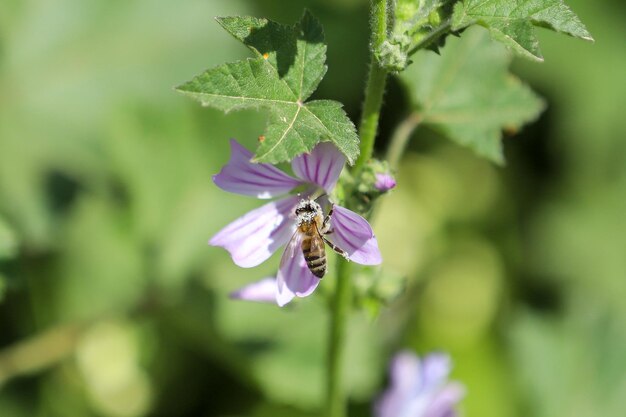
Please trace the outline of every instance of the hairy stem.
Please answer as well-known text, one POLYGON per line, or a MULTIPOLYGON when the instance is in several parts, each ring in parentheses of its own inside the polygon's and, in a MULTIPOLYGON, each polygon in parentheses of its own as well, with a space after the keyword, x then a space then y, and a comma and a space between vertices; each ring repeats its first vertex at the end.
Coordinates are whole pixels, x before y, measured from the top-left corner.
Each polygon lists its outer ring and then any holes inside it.
POLYGON ((393 16, 393 7, 396 3, 392 0, 372 0, 372 28, 371 51, 371 58, 368 77, 365 90, 365 97, 362 115, 359 127, 360 147, 360 154, 355 164, 354 171, 356 173, 361 170, 366 162, 372 157, 373 149, 378 127, 381 106, 386 84, 387 75, 387 71, 379 65, 375 53, 387 37, 388 25, 388 13, 393 16))
MULTIPOLYGON (((337 277, 335 293, 331 303, 331 312, 329 334, 326 394, 326 417, 345 417, 347 410, 347 399, 342 387, 342 374, 346 328, 351 302, 351 278, 352 264, 340 259, 337 268, 337 277)), ((376 58, 375 53, 387 37, 389 15, 393 16, 395 0, 371 0, 372 17, 371 60, 368 78, 365 90, 365 99, 362 117, 359 127, 360 145, 360 153, 353 172, 357 173, 371 157, 373 151, 387 75, 387 71, 380 67, 376 58)))
POLYGON ((391 138, 389 147, 388 148, 386 158, 391 168, 396 169, 405 150, 409 139, 422 120, 421 116, 417 113, 411 113, 408 117, 403 120, 396 128, 391 138))
POLYGON ((348 262, 338 258, 336 285, 335 292, 331 307, 330 328, 328 352, 328 367, 327 372, 328 378, 326 404, 326 417, 346 417, 346 397, 342 387, 342 380, 341 375, 343 366, 344 348, 347 321, 350 309, 351 299, 351 275, 352 265, 348 262))
MULTIPOLYGON (((349 262, 339 259, 337 266, 337 278, 334 296, 331 301, 331 311, 328 346, 326 396, 326 410, 325 417, 345 417, 347 413, 347 398, 343 390, 342 375, 347 322, 350 310, 351 300, 351 290, 352 266, 349 262)), ((387 71, 379 66, 375 53, 386 39, 389 25, 389 16, 394 16, 395 0, 371 0, 371 15, 372 34, 370 47, 371 51, 371 59, 368 78, 365 89, 365 98, 362 117, 359 127, 360 147, 360 154, 355 164, 354 173, 358 173, 372 156, 387 75, 387 71)))

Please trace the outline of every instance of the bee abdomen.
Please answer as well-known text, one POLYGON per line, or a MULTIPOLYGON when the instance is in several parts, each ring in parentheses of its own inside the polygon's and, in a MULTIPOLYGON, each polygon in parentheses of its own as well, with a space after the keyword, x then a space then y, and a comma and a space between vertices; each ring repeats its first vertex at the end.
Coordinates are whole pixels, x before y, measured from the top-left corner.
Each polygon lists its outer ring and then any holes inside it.
POLYGON ((316 277, 321 278, 325 275, 326 269, 326 259, 325 254, 320 255, 316 254, 305 255, 306 262, 309 269, 316 277))
POLYGON ((305 239, 302 243, 302 249, 305 260, 308 268, 316 277, 321 278, 325 275, 326 269, 326 256, 325 252, 323 248, 323 243, 321 247, 319 242, 312 243, 312 239, 305 239))

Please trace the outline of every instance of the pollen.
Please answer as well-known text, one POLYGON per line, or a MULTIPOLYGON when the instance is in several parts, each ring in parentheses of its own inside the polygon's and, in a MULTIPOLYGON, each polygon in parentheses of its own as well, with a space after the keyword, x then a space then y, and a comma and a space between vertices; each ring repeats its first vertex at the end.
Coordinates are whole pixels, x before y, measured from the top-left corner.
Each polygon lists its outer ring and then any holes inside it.
POLYGON ((296 207, 295 211, 296 217, 296 224, 298 227, 304 224, 309 224, 313 223, 318 216, 322 216, 322 210, 320 205, 316 202, 312 200, 308 199, 302 199, 296 207))
POLYGON ((263 58, 267 60, 269 57, 269 52, 268 54, 267 52, 263 54, 263 58))
POLYGON ((264 142, 266 138, 265 137, 264 135, 260 135, 258 138, 258 140, 260 143, 264 142))

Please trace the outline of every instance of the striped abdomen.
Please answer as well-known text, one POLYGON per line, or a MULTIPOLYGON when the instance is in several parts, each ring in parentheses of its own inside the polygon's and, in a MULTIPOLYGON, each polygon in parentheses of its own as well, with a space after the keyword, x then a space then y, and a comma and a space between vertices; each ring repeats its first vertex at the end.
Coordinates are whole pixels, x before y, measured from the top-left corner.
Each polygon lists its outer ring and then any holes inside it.
POLYGON ((311 234, 304 234, 301 246, 306 263, 309 269, 316 277, 321 278, 325 275, 326 269, 326 257, 324 241, 318 233, 311 234))

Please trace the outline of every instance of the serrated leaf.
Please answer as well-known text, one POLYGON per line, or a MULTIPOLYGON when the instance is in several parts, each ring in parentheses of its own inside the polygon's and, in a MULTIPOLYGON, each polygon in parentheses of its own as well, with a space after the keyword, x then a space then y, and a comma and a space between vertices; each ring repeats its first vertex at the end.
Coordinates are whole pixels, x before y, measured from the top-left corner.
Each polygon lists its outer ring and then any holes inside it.
POLYGON ((544 27, 551 30, 587 40, 594 40, 575 13, 561 0, 466 0, 455 5, 452 21, 452 30, 458 30, 473 24, 478 24, 488 28, 493 38, 503 43, 519 55, 533 60, 542 61, 543 58, 539 50, 538 41, 534 33, 534 26, 544 27))
POLYGON ((359 154, 357 131, 338 102, 324 100, 305 102, 318 86, 326 71, 326 50, 321 24, 306 11, 300 22, 292 27, 267 20, 250 17, 234 17, 218 18, 218 22, 232 35, 251 49, 257 57, 232 63, 228 63, 209 70, 177 88, 181 92, 199 101, 204 105, 227 111, 248 108, 264 108, 270 110, 269 124, 254 159, 257 162, 277 163, 292 160, 295 156, 310 151, 319 141, 332 141, 346 156, 351 165, 359 154))
POLYGON ((423 54, 402 76, 410 91, 415 105, 423 123, 428 125, 454 141, 473 150, 477 154, 499 164, 504 162, 501 143, 501 130, 517 130, 524 124, 535 119, 544 107, 543 101, 508 71, 510 56, 502 46, 491 41, 484 30, 476 28, 466 31, 461 38, 450 38, 440 57, 433 54, 423 54))
POLYGON ((258 57, 262 57, 276 69, 280 78, 297 94, 300 101, 304 101, 314 92, 327 70, 325 63, 326 53, 323 30, 320 24, 309 12, 305 12, 299 24, 293 27, 282 25, 272 21, 251 17, 235 17, 217 18, 218 23, 232 35, 251 49, 258 57))

